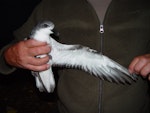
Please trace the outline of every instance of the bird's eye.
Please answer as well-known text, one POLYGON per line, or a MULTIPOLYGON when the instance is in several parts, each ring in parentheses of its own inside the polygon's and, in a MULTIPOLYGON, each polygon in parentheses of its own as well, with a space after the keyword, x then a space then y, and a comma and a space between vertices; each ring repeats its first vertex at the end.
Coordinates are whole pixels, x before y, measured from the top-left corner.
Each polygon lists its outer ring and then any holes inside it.
POLYGON ((44 29, 45 28, 49 26, 47 24, 43 24, 44 29))

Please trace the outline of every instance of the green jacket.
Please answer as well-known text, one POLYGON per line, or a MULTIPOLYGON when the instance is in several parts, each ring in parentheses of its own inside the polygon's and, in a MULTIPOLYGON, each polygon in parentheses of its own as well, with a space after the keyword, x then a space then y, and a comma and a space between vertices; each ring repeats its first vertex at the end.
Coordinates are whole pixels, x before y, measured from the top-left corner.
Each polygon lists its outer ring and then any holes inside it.
MULTIPOLYGON (((149 0, 113 0, 108 8, 105 18, 103 23, 105 32, 101 35, 99 32, 99 28, 100 24, 99 20, 94 10, 89 3, 85 0, 43 0, 41 4, 37 6, 28 20, 23 26, 14 33, 17 42, 24 39, 22 38, 28 37, 30 32, 33 27, 39 20, 46 19, 51 20, 55 25, 55 27, 60 34, 60 42, 70 44, 81 44, 92 48, 100 51, 101 47, 101 36, 103 37, 103 54, 108 56, 114 60, 127 67, 135 56, 142 55, 150 52, 150 5, 149 0)), ((59 99, 58 103, 60 111, 60 113, 150 113, 150 97, 148 93, 149 89, 148 82, 140 77, 137 82, 134 82, 130 85, 126 85, 111 83, 103 81, 80 70, 65 69, 59 72, 59 78, 57 88, 59 99)), ((12 69, 7 67, 2 60, 2 49, 1 52, 1 66, 6 68, 0 71, 4 73, 13 71, 12 69)))

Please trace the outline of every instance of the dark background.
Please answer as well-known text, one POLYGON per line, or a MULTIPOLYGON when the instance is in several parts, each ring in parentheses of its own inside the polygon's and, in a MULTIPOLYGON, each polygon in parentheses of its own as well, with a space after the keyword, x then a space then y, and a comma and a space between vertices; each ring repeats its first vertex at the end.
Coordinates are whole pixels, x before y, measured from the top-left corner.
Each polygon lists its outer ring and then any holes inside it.
MULTIPOLYGON (((21 69, 19 69, 13 73, 9 75, 4 75, 0 74, 0 113, 56 113, 57 111, 56 98, 57 98, 55 93, 50 94, 46 93, 42 92, 44 93, 39 92, 35 85, 35 81, 34 78, 29 71, 21 69)), ((13 40, 13 34, 12 36, 13 31, 20 27, 28 18, 32 12, 35 7, 41 0, 1 0, 0 3, 0 48, 7 44, 12 40, 13 40)))
POLYGON ((1 0, 0 3, 0 16, 1 14, 0 19, 0 47, 4 46, 7 43, 11 40, 12 40, 12 31, 13 31, 22 25, 27 19, 33 10, 36 5, 41 1, 39 0, 1 0))

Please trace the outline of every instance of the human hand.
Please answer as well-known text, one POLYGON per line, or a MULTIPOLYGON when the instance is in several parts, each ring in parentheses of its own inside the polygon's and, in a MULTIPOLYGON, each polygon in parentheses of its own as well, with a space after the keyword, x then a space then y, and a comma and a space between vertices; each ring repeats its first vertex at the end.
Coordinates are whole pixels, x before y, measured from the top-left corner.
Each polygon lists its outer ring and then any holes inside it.
POLYGON ((150 81, 150 54, 146 54, 146 55, 139 56, 134 58, 130 65, 129 66, 129 72, 132 73, 139 74, 143 76, 145 79, 147 76, 150 81))
POLYGON ((31 39, 27 40, 21 41, 15 44, 10 47, 5 51, 4 56, 6 61, 9 65, 14 66, 20 68, 27 69, 35 71, 42 71, 47 69, 51 66, 48 64, 47 64, 50 58, 48 54, 51 50, 49 45, 45 42, 40 42, 33 39, 31 39), (45 57, 41 58, 36 58, 35 56, 39 55, 43 55, 41 54, 47 54, 45 57))

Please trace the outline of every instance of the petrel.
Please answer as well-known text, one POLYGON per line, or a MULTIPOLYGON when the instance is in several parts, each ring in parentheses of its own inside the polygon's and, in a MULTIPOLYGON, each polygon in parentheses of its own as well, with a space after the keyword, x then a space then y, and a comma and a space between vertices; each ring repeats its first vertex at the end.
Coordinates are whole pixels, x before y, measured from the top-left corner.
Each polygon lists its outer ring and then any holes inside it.
MULTIPOLYGON (((36 76, 35 77, 36 83, 36 87, 41 91, 53 92, 55 87, 55 81, 54 76, 52 70, 52 66, 60 67, 63 67, 75 69, 80 69, 93 75, 103 80, 106 80, 110 82, 121 83, 126 84, 131 84, 132 82, 137 80, 137 75, 133 74, 130 74, 126 68, 111 59, 95 50, 85 46, 76 44, 77 45, 69 45, 60 43, 53 38, 52 35, 54 35, 54 24, 50 21, 42 21, 35 26, 31 32, 30 37, 34 39, 39 41, 46 42, 51 46, 51 52, 48 54, 52 57, 51 58, 48 63, 48 64, 52 65, 51 66, 48 70, 38 72, 32 71, 32 75, 36 76)), ((40 58, 47 56, 45 55, 40 55, 35 57, 40 58)))

